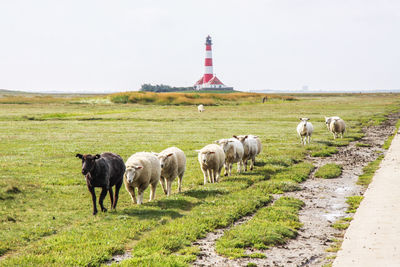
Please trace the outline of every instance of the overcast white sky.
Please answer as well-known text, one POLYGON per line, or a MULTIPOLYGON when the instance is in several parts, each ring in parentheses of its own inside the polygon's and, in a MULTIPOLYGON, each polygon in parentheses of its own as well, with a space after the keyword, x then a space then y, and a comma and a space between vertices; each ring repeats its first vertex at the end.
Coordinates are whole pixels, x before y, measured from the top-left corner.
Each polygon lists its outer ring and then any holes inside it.
POLYGON ((213 1, 167 0, 140 1, 82 0, 0 0, 0 88, 33 91, 88 91, 93 92, 137 90, 144 83, 190 86, 200 78, 204 71, 204 39, 209 33, 213 39, 214 71, 223 82, 240 90, 257 90, 266 89, 297 90, 306 85, 312 90, 343 90, 400 89, 400 0, 251 0, 246 1, 224 0, 213 1))

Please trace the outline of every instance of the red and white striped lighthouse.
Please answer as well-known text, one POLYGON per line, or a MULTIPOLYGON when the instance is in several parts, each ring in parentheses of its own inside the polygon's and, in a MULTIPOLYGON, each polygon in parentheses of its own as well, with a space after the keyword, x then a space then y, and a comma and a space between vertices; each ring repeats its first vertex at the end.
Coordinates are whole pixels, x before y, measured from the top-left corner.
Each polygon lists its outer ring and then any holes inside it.
POLYGON ((228 87, 221 82, 213 73, 212 49, 212 44, 211 37, 207 35, 205 46, 206 44, 205 65, 205 72, 202 78, 201 78, 195 83, 194 88, 198 90, 233 90, 233 88, 232 87, 228 87))
POLYGON ((203 77, 203 84, 207 83, 208 81, 212 79, 213 75, 212 53, 212 44, 211 37, 209 36, 207 36, 205 45, 206 45, 205 64, 205 73, 203 77))

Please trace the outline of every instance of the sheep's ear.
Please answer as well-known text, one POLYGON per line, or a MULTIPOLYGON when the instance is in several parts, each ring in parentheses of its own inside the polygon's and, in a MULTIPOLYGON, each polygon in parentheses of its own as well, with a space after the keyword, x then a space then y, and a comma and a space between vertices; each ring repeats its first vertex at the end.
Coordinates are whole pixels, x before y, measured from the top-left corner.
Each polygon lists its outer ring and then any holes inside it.
POLYGON ((201 150, 194 150, 198 153, 200 153, 201 150))
POLYGON ((248 138, 248 135, 247 135, 243 138, 246 139, 248 138))
POLYGON ((235 135, 232 136, 237 139, 239 138, 235 135))
POLYGON ((159 153, 154 152, 150 152, 157 157, 158 157, 159 153))
POLYGON ((216 152, 212 151, 207 152, 210 154, 214 154, 216 152))
POLYGON ((137 169, 135 170, 141 169, 144 167, 139 165, 137 166, 133 166, 133 168, 137 169))
POLYGON ((81 159, 83 158, 83 155, 81 154, 76 154, 76 158, 77 157, 81 159))
POLYGON ((219 144, 219 140, 215 140, 214 142, 215 144, 219 144))
POLYGON ((96 154, 94 158, 94 159, 98 159, 102 156, 100 154, 96 154))
POLYGON ((303 118, 299 118, 301 122, 302 119, 303 118))
POLYGON ((309 121, 311 119, 307 118, 306 117, 306 121, 309 121))
POLYGON ((254 135, 253 137, 255 138, 259 138, 259 136, 254 135))
POLYGON ((173 155, 175 153, 169 153, 169 155, 168 153, 166 157, 169 157, 173 155))

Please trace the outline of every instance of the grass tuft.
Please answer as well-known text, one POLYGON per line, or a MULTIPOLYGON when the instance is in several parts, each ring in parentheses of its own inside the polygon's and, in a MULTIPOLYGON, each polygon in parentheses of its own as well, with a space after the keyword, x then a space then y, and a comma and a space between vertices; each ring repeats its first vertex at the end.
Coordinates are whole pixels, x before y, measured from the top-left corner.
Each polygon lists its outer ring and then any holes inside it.
POLYGON ((355 213, 360 204, 364 197, 362 196, 351 196, 347 198, 346 202, 349 206, 346 212, 347 213, 355 213))
POLYGON ((319 178, 323 178, 327 179, 336 178, 340 176, 342 172, 342 168, 341 166, 334 163, 328 163, 318 169, 315 174, 315 177, 319 178))
POLYGON ((216 245, 216 251, 220 254, 231 258, 250 257, 260 257, 259 253, 255 255, 246 253, 246 248, 261 249, 265 249, 271 246, 284 244, 289 239, 297 236, 297 231, 301 226, 298 216, 298 211, 303 207, 304 203, 300 200, 289 197, 281 197, 271 206, 260 209, 253 218, 244 224, 232 228, 224 233, 224 236, 217 240, 216 245))
POLYGON ((371 182, 376 170, 378 169, 380 164, 384 157, 384 155, 380 155, 376 160, 369 163, 368 164, 368 165, 363 168, 363 174, 358 177, 358 179, 357 184, 362 185, 366 187, 368 187, 368 186, 371 182))

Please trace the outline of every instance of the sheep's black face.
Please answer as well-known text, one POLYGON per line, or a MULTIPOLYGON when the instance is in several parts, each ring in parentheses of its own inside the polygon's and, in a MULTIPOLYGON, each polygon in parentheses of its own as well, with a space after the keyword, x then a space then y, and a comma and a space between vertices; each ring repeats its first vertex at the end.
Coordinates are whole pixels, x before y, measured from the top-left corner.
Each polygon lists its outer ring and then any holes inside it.
POLYGON ((81 171, 83 175, 86 175, 94 169, 95 164, 95 160, 100 158, 100 155, 98 154, 94 155, 86 154, 85 155, 77 154, 76 157, 80 158, 82 161, 82 171, 81 171))

